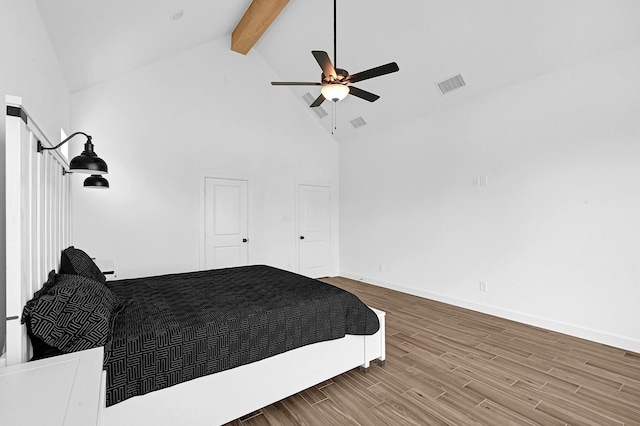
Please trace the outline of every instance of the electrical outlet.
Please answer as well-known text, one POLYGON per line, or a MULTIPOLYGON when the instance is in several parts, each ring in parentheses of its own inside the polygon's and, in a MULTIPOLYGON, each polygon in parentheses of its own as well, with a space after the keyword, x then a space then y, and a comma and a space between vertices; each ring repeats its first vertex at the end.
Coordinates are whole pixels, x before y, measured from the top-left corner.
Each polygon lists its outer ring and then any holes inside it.
POLYGON ((479 286, 480 291, 485 292, 487 291, 487 283, 482 281, 480 281, 479 286))
POLYGON ((382 272, 384 271, 384 267, 383 263, 379 263, 379 271, 382 272))

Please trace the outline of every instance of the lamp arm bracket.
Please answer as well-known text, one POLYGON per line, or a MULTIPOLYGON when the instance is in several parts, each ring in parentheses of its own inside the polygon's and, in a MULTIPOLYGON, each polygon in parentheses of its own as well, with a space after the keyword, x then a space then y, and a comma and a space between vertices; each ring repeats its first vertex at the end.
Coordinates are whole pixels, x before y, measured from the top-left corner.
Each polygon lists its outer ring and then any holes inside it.
POLYGON ((91 136, 83 132, 75 132, 62 141, 57 145, 53 147, 47 147, 43 146, 40 140, 37 141, 37 152, 42 153, 42 151, 47 150, 53 150, 57 149, 75 136, 79 134, 81 134, 87 137, 87 142, 90 143, 92 138, 91 136))

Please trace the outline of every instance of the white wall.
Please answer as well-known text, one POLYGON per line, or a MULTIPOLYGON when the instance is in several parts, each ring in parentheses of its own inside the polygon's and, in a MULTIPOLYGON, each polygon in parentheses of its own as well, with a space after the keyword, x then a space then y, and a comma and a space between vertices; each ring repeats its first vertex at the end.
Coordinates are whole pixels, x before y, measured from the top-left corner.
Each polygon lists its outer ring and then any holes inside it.
POLYGON ((377 135, 341 145, 340 155, 340 231, 341 274, 440 300, 618 346, 640 351, 640 172, 640 48, 621 51, 558 71, 446 110, 442 110, 377 135), (473 187, 473 178, 488 176, 487 187, 473 187), (479 292, 479 281, 487 282, 488 292, 479 292))
MULTIPOLYGON (((64 80, 54 52, 34 1, 30 0, 0 0, 0 99, 3 106, 6 95, 22 96, 24 106, 42 130, 52 141, 59 140, 60 128, 67 128, 69 117, 69 91, 64 80)), ((5 244, 5 113, 4 107, 0 118, 0 275, 0 349, 3 345, 5 333, 5 244)))
POLYGON ((72 122, 74 131, 81 130, 92 135, 96 151, 109 165, 110 190, 104 191, 83 190, 80 176, 73 176, 74 244, 94 256, 113 260, 119 278, 196 270, 203 266, 200 259, 203 236, 202 196, 204 176, 249 179, 249 262, 268 264, 290 270, 296 269, 295 181, 326 182, 334 187, 333 271, 337 274, 337 220, 338 146, 287 89, 271 87, 270 82, 278 79, 255 51, 245 57, 230 51, 230 40, 226 38, 209 43, 72 95, 72 122))

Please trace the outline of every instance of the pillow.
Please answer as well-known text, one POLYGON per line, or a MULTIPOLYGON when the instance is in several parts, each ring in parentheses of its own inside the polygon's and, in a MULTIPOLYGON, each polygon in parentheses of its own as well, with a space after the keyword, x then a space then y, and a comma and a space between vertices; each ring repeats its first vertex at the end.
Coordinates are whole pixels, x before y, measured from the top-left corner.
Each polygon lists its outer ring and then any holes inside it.
POLYGON ((47 281, 43 285, 40 290, 35 292, 32 299, 27 302, 22 314, 21 323, 26 323, 27 329, 27 333, 32 343, 33 355, 32 360, 48 357, 48 356, 60 354, 61 352, 54 348, 50 347, 32 334, 28 320, 29 316, 28 314, 40 297, 48 292, 53 287, 57 275, 54 269, 49 272, 47 281))
POLYGON ((51 286, 47 292, 28 302, 23 311, 22 321, 26 322, 31 334, 47 345, 66 353, 78 351, 106 345, 110 339, 112 323, 119 312, 122 305, 117 297, 105 286, 101 283, 81 275, 58 275, 55 280, 55 285, 51 286))
POLYGON ((36 304, 40 297, 47 293, 54 285, 57 274, 55 273, 55 269, 49 272, 47 281, 43 285, 39 290, 35 292, 31 300, 27 301, 22 313, 21 322, 22 324, 26 323, 28 318, 28 314, 35 304, 36 304))
POLYGON ((66 274, 81 275, 85 277, 90 278, 101 283, 106 283, 106 279, 104 275, 90 257, 83 251, 72 246, 62 251, 60 270, 60 274, 66 274))
POLYGON ((30 327, 29 321, 27 323, 27 334, 31 342, 33 353, 31 360, 32 361, 46 358, 63 354, 65 353, 60 350, 50 346, 34 335, 30 327))
POLYGON ((56 279, 57 274, 56 274, 55 270, 51 270, 48 275, 48 279, 47 280, 38 291, 35 292, 33 298, 30 302, 36 300, 41 296, 45 294, 55 285, 56 279))

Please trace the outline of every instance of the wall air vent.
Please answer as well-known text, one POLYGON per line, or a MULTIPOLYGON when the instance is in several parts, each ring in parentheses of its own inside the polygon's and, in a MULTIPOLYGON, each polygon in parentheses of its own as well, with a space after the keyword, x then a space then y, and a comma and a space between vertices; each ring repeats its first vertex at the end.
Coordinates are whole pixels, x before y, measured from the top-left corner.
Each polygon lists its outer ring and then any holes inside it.
MULTIPOLYGON (((311 108, 321 120, 323 118, 328 115, 327 111, 321 106, 311 108)), ((308 106, 312 104, 315 101, 316 97, 314 97, 310 92, 306 92, 302 97, 307 105, 308 106)))
POLYGON ((350 122, 354 128, 358 128, 363 126, 367 124, 367 123, 363 117, 362 116, 350 121, 350 122))
POLYGON ((447 93, 465 86, 466 84, 461 75, 459 74, 446 80, 438 83, 437 84, 443 95, 447 93))

